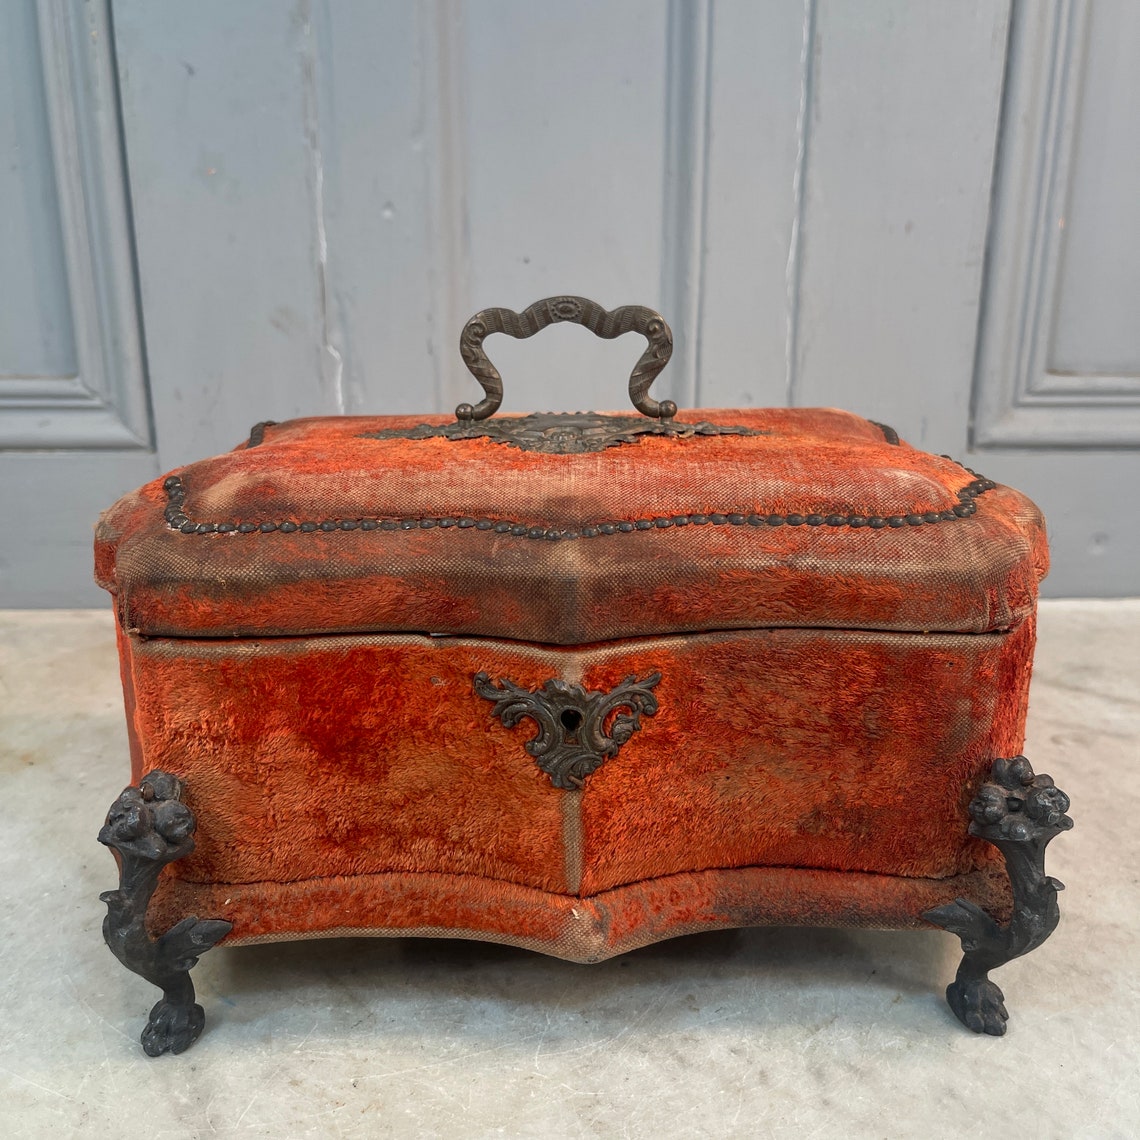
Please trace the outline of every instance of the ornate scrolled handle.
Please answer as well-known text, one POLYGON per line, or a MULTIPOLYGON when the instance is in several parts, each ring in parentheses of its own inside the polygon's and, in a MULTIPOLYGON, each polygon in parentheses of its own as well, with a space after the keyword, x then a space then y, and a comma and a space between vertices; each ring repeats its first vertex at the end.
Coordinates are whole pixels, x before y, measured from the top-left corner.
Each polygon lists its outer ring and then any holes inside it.
POLYGON ((503 332, 517 339, 528 338, 553 323, 571 322, 583 325, 600 338, 611 339, 634 330, 647 338, 649 345, 634 367, 629 380, 629 396, 635 407, 647 417, 670 421, 676 414, 678 408, 672 400, 658 401, 649 396, 649 388, 670 359, 672 351, 672 333, 667 323, 656 311, 642 306, 624 306, 608 311, 593 301, 578 296, 556 296, 537 301, 520 313, 504 308, 489 308, 476 313, 465 325, 460 338, 460 349, 464 362, 487 395, 477 404, 461 403, 456 409, 457 420, 464 423, 489 418, 500 406, 503 395, 502 377, 483 350, 483 340, 492 333, 503 332))

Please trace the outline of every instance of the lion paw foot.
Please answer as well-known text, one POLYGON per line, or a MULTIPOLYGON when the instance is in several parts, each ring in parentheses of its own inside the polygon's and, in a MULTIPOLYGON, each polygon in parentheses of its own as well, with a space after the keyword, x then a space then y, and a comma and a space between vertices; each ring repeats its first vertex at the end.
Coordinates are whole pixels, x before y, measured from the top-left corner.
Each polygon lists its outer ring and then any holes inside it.
POLYGON ((147 1024, 141 1036, 141 1040, 145 1053, 154 1058, 167 1052, 178 1054, 184 1051, 197 1040, 203 1029, 205 1020, 203 1006, 196 1004, 188 1005, 176 1005, 163 998, 153 1007, 147 1024))
POLYGON ((946 995, 949 1006, 961 1022, 972 1031, 997 1036, 1004 1035, 1007 1027, 1008 1013, 1004 1004, 1004 993, 995 983, 986 978, 962 982, 957 980, 948 987, 946 995))

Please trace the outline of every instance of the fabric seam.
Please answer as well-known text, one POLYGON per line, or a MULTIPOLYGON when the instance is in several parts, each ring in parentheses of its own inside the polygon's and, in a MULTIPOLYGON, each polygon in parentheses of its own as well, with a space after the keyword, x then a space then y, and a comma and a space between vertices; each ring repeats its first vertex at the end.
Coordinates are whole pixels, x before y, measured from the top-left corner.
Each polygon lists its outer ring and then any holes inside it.
POLYGON ((255 887, 265 885, 288 887, 344 879, 369 878, 389 875, 398 876, 445 876, 460 879, 477 879, 579 901, 589 901, 611 892, 642 886, 674 878, 711 873, 745 871, 797 871, 843 875, 868 875, 885 878, 927 882, 944 882, 976 873, 986 867, 981 866, 939 877, 895 874, 888 872, 778 864, 747 864, 736 866, 712 866, 647 877, 605 888, 592 894, 552 891, 496 876, 483 875, 475 872, 428 870, 418 871, 398 870, 363 872, 338 875, 315 876, 293 880, 265 879, 244 880, 194 879, 183 876, 176 877, 178 882, 201 887, 255 887))

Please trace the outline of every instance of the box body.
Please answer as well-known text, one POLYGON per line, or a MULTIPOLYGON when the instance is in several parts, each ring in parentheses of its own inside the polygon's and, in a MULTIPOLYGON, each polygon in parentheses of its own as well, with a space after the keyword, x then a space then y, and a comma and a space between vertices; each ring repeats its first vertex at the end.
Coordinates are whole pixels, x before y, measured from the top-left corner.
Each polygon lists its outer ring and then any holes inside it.
POLYGON ((924 910, 962 896, 1001 916, 1009 907, 1005 876, 992 848, 968 836, 966 806, 996 759, 1021 749, 1033 647, 1036 588, 1047 564, 1041 518, 1029 501, 950 462, 909 449, 878 426, 834 410, 691 412, 682 419, 739 433, 636 439, 589 452, 535 453, 488 440, 439 438, 417 417, 300 421, 270 429, 253 445, 173 474, 124 499, 103 518, 96 552, 99 579, 116 594, 134 779, 157 767, 181 778, 198 821, 196 851, 166 870, 151 912, 156 931, 191 913, 232 920, 231 943, 349 933, 458 935, 513 943, 586 962, 672 935, 720 926, 784 923, 919 926, 924 910), (587 698, 633 683, 650 689, 629 733, 616 727, 623 704, 599 722, 613 748, 586 775, 558 784, 530 750, 538 720, 497 715, 488 686, 539 695, 555 681, 587 698))

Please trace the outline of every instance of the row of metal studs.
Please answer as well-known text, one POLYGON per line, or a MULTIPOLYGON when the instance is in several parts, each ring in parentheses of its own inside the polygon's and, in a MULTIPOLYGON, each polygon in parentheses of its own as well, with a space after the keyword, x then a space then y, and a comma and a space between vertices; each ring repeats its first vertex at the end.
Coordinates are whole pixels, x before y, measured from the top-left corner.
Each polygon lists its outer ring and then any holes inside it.
POLYGON ((691 525, 818 526, 883 529, 932 524, 968 517, 976 512, 976 497, 996 486, 994 482, 979 476, 956 493, 960 501, 954 508, 938 512, 887 516, 734 513, 686 514, 594 524, 577 529, 559 530, 502 519, 465 517, 430 517, 391 519, 373 518, 294 522, 195 523, 184 511, 185 487, 179 476, 170 476, 163 482, 169 501, 164 514, 169 526, 186 534, 237 533, 301 533, 362 530, 401 530, 441 528, 473 529, 536 539, 554 540, 583 538, 691 525))

